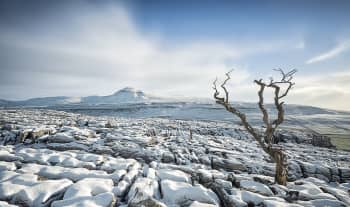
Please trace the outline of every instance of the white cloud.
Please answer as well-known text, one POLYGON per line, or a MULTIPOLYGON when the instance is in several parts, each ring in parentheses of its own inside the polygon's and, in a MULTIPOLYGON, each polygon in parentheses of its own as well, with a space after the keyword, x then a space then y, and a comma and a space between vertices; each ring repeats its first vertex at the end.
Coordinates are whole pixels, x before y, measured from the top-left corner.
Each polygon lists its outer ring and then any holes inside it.
POLYGON ((327 60, 333 58, 346 51, 350 49, 350 40, 348 40, 340 43, 334 48, 326 52, 309 59, 309 60, 306 61, 306 64, 310 64, 319 62, 327 60))
POLYGON ((11 94, 17 97, 27 98, 35 96, 51 96, 58 95, 79 96, 95 94, 103 95, 112 93, 116 90, 126 86, 131 86, 157 94, 169 96, 175 95, 208 97, 212 96, 212 81, 218 75, 222 75, 230 69, 235 68, 230 85, 235 89, 232 94, 234 99, 247 101, 255 99, 254 85, 249 81, 247 85, 242 84, 250 78, 249 70, 243 66, 232 64, 237 60, 246 56, 288 49, 296 49, 294 41, 276 40, 272 42, 262 41, 252 41, 248 43, 240 43, 204 40, 200 41, 194 41, 188 44, 174 44, 164 45, 165 40, 146 35, 138 29, 130 17, 126 9, 119 5, 115 5, 96 9, 88 7, 77 14, 75 9, 70 13, 64 14, 67 16, 63 22, 52 22, 55 26, 53 31, 39 25, 33 25, 40 35, 35 35, 23 32, 16 33, 10 32, 1 34, 0 40, 10 48, 20 48, 9 54, 12 60, 6 59, 7 63, 12 61, 5 80, 0 79, 0 84, 10 83, 6 85, 0 85, 3 91, 14 91, 5 95, 11 94))
POLYGON ((350 72, 335 72, 330 74, 324 74, 308 76, 300 77, 299 75, 296 79, 296 84, 294 88, 291 92, 288 98, 288 102, 299 104, 311 105, 316 106, 328 108, 345 110, 349 110, 350 106, 350 72))

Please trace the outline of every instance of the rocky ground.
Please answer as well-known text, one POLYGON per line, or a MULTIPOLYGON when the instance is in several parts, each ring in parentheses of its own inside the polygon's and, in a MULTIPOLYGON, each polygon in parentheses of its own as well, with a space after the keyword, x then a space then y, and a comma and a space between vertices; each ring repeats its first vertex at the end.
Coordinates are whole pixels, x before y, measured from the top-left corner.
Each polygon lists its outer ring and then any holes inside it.
POLYGON ((350 152, 312 146, 312 135, 299 131, 280 131, 279 136, 283 141, 282 145, 286 150, 289 160, 289 181, 287 186, 281 186, 273 183, 274 165, 253 140, 241 127, 222 122, 186 121, 162 119, 131 119, 104 117, 95 117, 50 110, 26 110, 0 110, 0 206, 131 206, 185 206, 198 207, 227 206, 350 206, 350 152))

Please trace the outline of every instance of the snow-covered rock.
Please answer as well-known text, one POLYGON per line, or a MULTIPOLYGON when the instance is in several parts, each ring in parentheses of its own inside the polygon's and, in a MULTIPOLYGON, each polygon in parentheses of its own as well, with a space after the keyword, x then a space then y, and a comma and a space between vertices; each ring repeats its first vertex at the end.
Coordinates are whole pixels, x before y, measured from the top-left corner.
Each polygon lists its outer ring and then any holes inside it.
POLYGON ((5 150, 1 150, 3 151, 0 151, 0 161, 4 161, 8 162, 19 161, 21 160, 21 158, 5 150))
POLYGON ((0 206, 3 207, 18 207, 16 205, 12 205, 4 201, 0 201, 0 206))
POLYGON ((241 181, 240 182, 240 186, 242 189, 257 193, 268 196, 270 196, 274 195, 270 188, 265 185, 264 184, 253 181, 247 180, 243 180, 241 181))
POLYGON ((64 194, 63 200, 64 199, 70 199, 78 197, 89 196, 95 196, 99 194, 107 192, 111 192, 113 187, 113 182, 111 179, 95 178, 85 178, 72 185, 68 188, 64 194))
POLYGON ((170 180, 180 182, 190 182, 190 180, 189 175, 179 170, 171 170, 165 169, 161 169, 157 171, 157 176, 162 180, 170 180))
POLYGON ((0 200, 9 200, 15 195, 22 190, 34 185, 38 183, 37 178, 39 178, 35 175, 31 174, 22 174, 10 171, 0 171, 0 200))
POLYGON ((204 203, 215 204, 216 206, 219 202, 218 198, 214 192, 205 188, 201 185, 197 185, 193 186, 187 183, 183 182, 179 182, 168 180, 162 180, 161 183, 161 187, 163 195, 163 199, 165 203, 174 204, 180 204, 187 201, 198 201, 204 203))
POLYGON ((288 203, 274 200, 267 200, 263 201, 263 203, 264 207, 302 207, 302 205, 292 203, 288 203))
POLYGON ((46 139, 50 142, 59 143, 67 143, 75 141, 75 138, 70 135, 66 133, 62 132, 63 133, 58 133, 47 138, 49 139, 46 139))
POLYGON ((285 200, 281 198, 277 197, 270 197, 264 196, 260 194, 255 193, 247 191, 241 191, 241 197, 244 202, 249 203, 253 203, 254 205, 258 205, 262 203, 264 201, 268 200, 272 200, 276 201, 285 202, 285 200))
POLYGON ((54 207, 80 207, 84 206, 89 207, 110 207, 114 205, 115 201, 116 201, 114 196, 112 193, 106 192, 107 193, 102 193, 95 196, 76 197, 71 199, 62 200, 54 201, 51 206, 54 207))
POLYGON ((336 200, 336 199, 333 195, 326 193, 325 193, 316 185, 310 182, 300 181, 302 182, 296 182, 296 184, 292 185, 288 185, 289 189, 295 190, 299 192, 299 199, 307 201, 308 200, 323 199, 327 199, 336 200))
POLYGON ((189 207, 218 207, 218 205, 211 204, 205 203, 201 203, 197 201, 194 201, 194 203, 193 201, 189 207))
POLYGON ((316 200, 306 201, 298 201, 298 205, 299 204, 305 207, 344 207, 348 206, 346 204, 342 202, 337 200, 323 199, 314 199, 316 200))
POLYGON ((144 198, 145 197, 154 197, 158 198, 161 196, 159 195, 158 182, 155 180, 154 180, 147 178, 140 177, 134 182, 130 189, 127 197, 128 197, 129 202, 134 199, 135 195, 136 197, 139 192, 142 192, 144 198))
POLYGON ((28 187, 21 190, 17 193, 16 193, 12 199, 12 202, 15 203, 25 204, 26 206, 33 207, 40 207, 49 206, 52 201, 60 197, 69 186, 73 184, 71 180, 65 179, 62 179, 58 180, 51 180, 43 181, 34 185, 28 187))
POLYGON ((291 139, 295 139, 294 135, 305 140, 301 142, 289 141, 288 137, 279 144, 284 147, 289 158, 288 186, 274 184, 274 175, 275 165, 243 128, 230 122, 221 122, 151 118, 144 119, 115 117, 93 116, 43 109, 17 109, 15 110, 0 110, 0 144, 7 144, 0 147, 0 202, 5 201, 4 206, 10 204, 51 206, 115 206, 115 202, 124 207, 149 206, 169 207, 188 206, 219 206, 225 203, 236 206, 245 207, 252 205, 267 206, 321 206, 325 205, 336 206, 349 205, 350 153, 340 150, 321 148, 308 144, 308 134, 302 131, 289 131, 291 139))
POLYGON ((6 170, 13 171, 17 169, 17 168, 14 162, 8 162, 0 161, 0 171, 4 171, 6 170))

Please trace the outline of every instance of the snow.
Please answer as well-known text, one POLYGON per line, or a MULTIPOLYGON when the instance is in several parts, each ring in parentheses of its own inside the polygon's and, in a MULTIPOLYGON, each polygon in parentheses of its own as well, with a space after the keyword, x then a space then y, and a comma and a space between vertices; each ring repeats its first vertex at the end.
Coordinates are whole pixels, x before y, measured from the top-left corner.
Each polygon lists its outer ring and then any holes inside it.
POLYGON ((123 180, 124 180, 129 183, 132 183, 135 179, 139 173, 140 172, 136 169, 131 169, 129 172, 124 175, 123 180))
POLYGON ((13 171, 17 169, 16 165, 14 165, 16 164, 12 162, 8 162, 0 161, 0 171, 3 171, 8 170, 13 171))
POLYGON ((127 197, 128 197, 129 202, 134 198, 137 193, 142 192, 144 197, 145 196, 150 197, 154 197, 159 198, 160 196, 158 192, 159 191, 158 186, 158 182, 155 180, 150 179, 141 177, 136 180, 130 189, 127 197))
POLYGON ((0 201, 0 206, 3 207, 16 207, 16 205, 12 205, 7 203, 8 202, 2 201, 0 201))
POLYGON ((289 203, 282 202, 274 200, 266 200, 264 201, 263 202, 264 206, 267 207, 302 207, 302 205, 289 203))
POLYGON ((0 151, 0 161, 12 162, 14 161, 21 160, 21 158, 16 156, 9 152, 5 150, 1 150, 3 151, 0 151))
POLYGON ((194 201, 194 203, 193 201, 189 207, 218 207, 218 205, 203 203, 201 203, 197 201, 194 201))
POLYGON ((241 191, 241 198, 244 202, 249 203, 254 203, 254 205, 257 205, 262 203, 263 201, 268 200, 272 200, 284 202, 284 199, 277 197, 269 197, 265 196, 255 193, 247 191, 241 191))
POLYGON ((128 168, 137 162, 133 159, 121 159, 110 157, 108 160, 104 161, 104 162, 101 167, 102 170, 112 171, 117 170, 124 170, 128 168))
POLYGON ((1 171, 0 174, 0 181, 1 179, 0 186, 0 199, 3 200, 8 200, 22 190, 34 185, 38 183, 37 181, 37 177, 36 175, 28 174, 20 174, 15 172, 9 171, 1 171))
POLYGON ((128 188, 128 186, 129 188, 131 184, 128 182, 124 180, 123 180, 119 182, 117 186, 114 187, 112 191, 116 196, 120 197, 126 193, 128 188))
POLYGON ((78 197, 66 200, 64 200, 54 201, 51 206, 52 207, 83 207, 81 206, 88 207, 108 207, 113 206, 114 201, 115 203, 115 199, 114 194, 106 192, 108 193, 104 193, 94 196, 78 197))
POLYGON ((295 190, 299 192, 299 198, 302 200, 306 200, 325 199, 329 199, 336 200, 336 199, 333 195, 326 193, 325 193, 316 185, 310 182, 302 181, 301 182, 293 185, 290 185, 289 188, 295 190))
POLYGON ((298 201, 298 204, 300 204, 305 207, 344 207, 348 206, 346 204, 342 202, 337 200, 323 199, 314 199, 316 200, 306 201, 298 201))
POLYGON ((242 189, 257 193, 268 196, 272 196, 273 194, 273 193, 266 185, 253 181, 247 180, 244 180, 240 181, 240 186, 242 189))
POLYGON ((114 184, 112 180, 111 179, 93 178, 84 178, 76 183, 69 187, 64 194, 63 200, 64 199, 70 199, 83 196, 94 196, 103 193, 107 192, 111 192, 114 184))
POLYGON ((50 200, 56 198, 60 197, 69 186, 72 185, 72 181, 71 181, 67 179, 62 179, 58 180, 51 180, 43 181, 41 182, 25 188, 21 190, 17 193, 14 195, 13 200, 14 203, 22 203, 30 207, 35 207, 48 206, 48 203, 50 203, 50 200))
POLYGON ((161 187, 163 195, 163 199, 165 203, 174 204, 179 204, 185 202, 189 200, 202 202, 205 203, 213 204, 218 205, 219 201, 215 193, 212 192, 212 191, 205 188, 201 185, 197 185, 193 186, 187 183, 183 182, 179 182, 168 180, 162 180, 161 183, 161 187))
POLYGON ((58 133, 52 136, 50 136, 46 139, 50 142, 59 143, 67 143, 75 141, 75 138, 70 135, 66 133, 62 132, 63 133, 58 133))
POLYGON ((190 180, 189 176, 185 173, 179 170, 171 170, 165 169, 161 169, 157 171, 157 176, 162 180, 166 180, 166 179, 179 182, 190 182, 190 180))
POLYGON ((330 194, 334 196, 339 200, 345 203, 350 206, 350 197, 349 192, 350 192, 348 189, 347 191, 340 189, 333 188, 328 186, 323 186, 325 187, 321 187, 322 191, 323 191, 330 194))
POLYGON ((0 146, 0 205, 56 206, 114 206, 117 200, 117 206, 142 206, 177 207, 181 206, 204 207, 221 206, 224 197, 212 191, 211 185, 214 181, 220 189, 227 193, 226 198, 236 206, 258 205, 263 206, 322 206, 328 204, 332 206, 349 206, 350 153, 339 150, 316 147, 304 142, 298 143, 294 140, 296 135, 301 140, 307 141, 309 135, 302 131, 292 131, 282 130, 282 134, 287 133, 286 137, 293 139, 280 145, 285 147, 290 161, 289 166, 289 181, 287 186, 281 186, 274 183, 274 165, 269 158, 247 134, 241 127, 229 122, 195 121, 152 118, 141 119, 114 117, 91 116, 44 109, 20 109, 16 110, 0 110, 0 143, 6 142, 6 146, 0 146), (69 143, 57 142, 53 137, 60 137, 69 143), (193 134, 190 139, 190 128, 193 134))
POLYGON ((105 171, 97 170, 89 170, 85 168, 67 168, 59 166, 50 166, 35 164, 24 164, 21 169, 17 170, 20 172, 23 173, 32 173, 51 179, 56 179, 67 178, 75 182, 82 179, 87 178, 109 178, 116 181, 117 182, 120 178, 120 172, 116 171, 116 172, 111 174, 107 174, 105 171))

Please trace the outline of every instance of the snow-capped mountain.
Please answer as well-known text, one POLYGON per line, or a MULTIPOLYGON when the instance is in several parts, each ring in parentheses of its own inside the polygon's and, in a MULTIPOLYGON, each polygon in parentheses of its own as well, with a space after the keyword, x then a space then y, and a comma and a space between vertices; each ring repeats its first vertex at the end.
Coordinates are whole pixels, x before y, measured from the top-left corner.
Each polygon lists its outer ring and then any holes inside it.
POLYGON ((158 98, 148 95, 147 95, 142 91, 129 87, 127 87, 118 91, 111 95, 105 96, 93 96, 83 97, 81 101, 82 103, 91 104, 106 104, 125 103, 146 102, 158 99, 158 98))
POLYGON ((104 104, 114 104, 133 103, 152 102, 156 102, 164 99, 158 97, 146 94, 142 91, 130 87, 126 87, 110 95, 104 96, 96 96, 78 97, 74 97, 62 96, 52 97, 34 98, 26 100, 20 101, 14 101, 0 100, 0 106, 28 106, 39 107, 60 105, 73 104, 93 105, 104 104))

